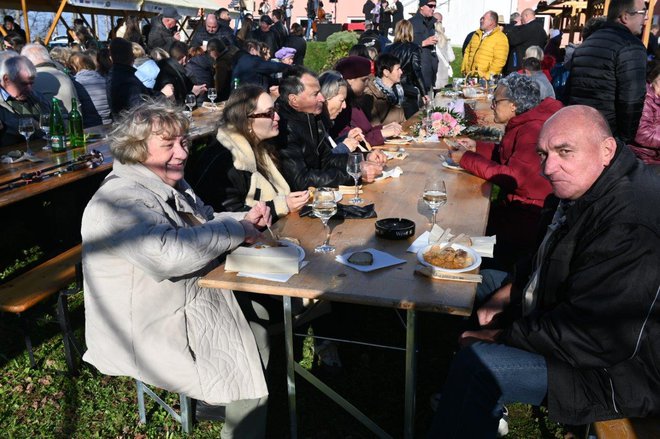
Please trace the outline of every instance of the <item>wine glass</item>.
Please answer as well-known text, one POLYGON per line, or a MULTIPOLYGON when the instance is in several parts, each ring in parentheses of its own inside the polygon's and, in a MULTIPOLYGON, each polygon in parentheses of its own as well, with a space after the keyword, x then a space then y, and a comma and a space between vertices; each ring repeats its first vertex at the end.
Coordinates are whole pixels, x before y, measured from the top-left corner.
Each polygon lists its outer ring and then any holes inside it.
POLYGON ((49 136, 50 128, 50 113, 40 113, 40 128, 45 134, 46 145, 42 149, 46 151, 51 151, 50 142, 50 134, 49 136))
POLYGON ((436 225, 436 214, 439 208, 447 203, 447 198, 446 187, 443 180, 436 178, 430 178, 427 182, 424 188, 423 197, 424 201, 432 211, 432 225, 436 225))
POLYGON ((196 96, 192 93, 190 93, 185 96, 185 104, 188 108, 188 111, 192 112, 192 111, 196 104, 196 96))
POLYGON ((215 101, 217 98, 217 90, 214 88, 212 87, 207 90, 207 96, 209 99, 211 101, 213 110, 217 109, 216 108, 215 101))
POLYGON ((336 203, 334 190, 330 188, 318 188, 314 194, 313 211, 314 215, 320 218, 326 231, 326 238, 324 243, 314 248, 316 253, 330 253, 335 251, 335 247, 328 244, 329 243, 331 232, 330 228, 328 225, 328 220, 337 213, 337 203, 336 203))
POLYGON ((29 139, 35 131, 35 123, 34 119, 30 116, 31 117, 22 117, 19 119, 18 128, 19 132, 25 137, 26 141, 26 155, 30 156, 34 155, 30 148, 29 143, 29 139))
POLYGON ((350 176, 352 176, 355 182, 355 197, 349 200, 349 202, 356 204, 362 203, 364 200, 359 197, 359 191, 358 180, 361 175, 361 164, 363 160, 363 155, 359 152, 354 152, 349 154, 348 158, 347 167, 347 171, 350 176))

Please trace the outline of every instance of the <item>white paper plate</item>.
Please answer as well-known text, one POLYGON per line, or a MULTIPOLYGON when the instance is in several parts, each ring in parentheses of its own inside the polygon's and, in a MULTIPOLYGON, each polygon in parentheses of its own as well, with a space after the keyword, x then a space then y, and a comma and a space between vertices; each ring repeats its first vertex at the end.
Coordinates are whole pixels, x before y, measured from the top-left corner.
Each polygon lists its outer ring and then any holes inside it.
POLYGON ((432 246, 438 244, 432 244, 424 247, 417 252, 417 258, 419 262, 423 265, 437 269, 445 272, 452 273, 458 273, 470 271, 480 266, 481 262, 481 256, 477 253, 472 248, 468 247, 458 244, 451 244, 451 248, 465 250, 469 254, 472 259, 472 264, 464 268, 460 269, 451 269, 440 267, 435 266, 425 261, 423 254, 427 252, 432 246))
MULTIPOLYGON (((295 247, 298 252, 299 258, 299 262, 301 262, 304 260, 306 255, 304 249, 300 246, 294 243, 287 240, 279 240, 278 242, 283 245, 287 247, 295 247)), ((264 243, 262 242, 258 242, 253 245, 253 247, 255 247, 259 245, 264 245, 264 243)))
POLYGON ((335 257, 336 261, 361 272, 368 272, 391 266, 402 264, 406 262, 406 260, 400 259, 393 256, 388 253, 371 248, 369 248, 362 250, 352 251, 335 257), (370 252, 373 257, 373 263, 368 266, 359 265, 348 262, 348 260, 356 251, 370 252))
POLYGON ((444 161, 443 163, 442 161, 442 166, 448 169, 454 170, 458 170, 461 171, 465 169, 460 166, 460 165, 454 163, 454 164, 444 161))

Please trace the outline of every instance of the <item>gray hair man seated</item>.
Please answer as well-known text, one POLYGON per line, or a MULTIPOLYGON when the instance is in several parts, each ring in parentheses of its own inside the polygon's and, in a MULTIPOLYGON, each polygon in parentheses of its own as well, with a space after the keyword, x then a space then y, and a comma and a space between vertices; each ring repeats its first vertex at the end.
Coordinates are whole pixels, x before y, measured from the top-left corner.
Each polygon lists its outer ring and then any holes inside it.
POLYGON ((548 179, 559 202, 552 222, 539 248, 531 275, 508 276, 504 273, 484 271, 484 282, 478 289, 476 304, 479 329, 462 333, 460 340, 464 347, 454 360, 440 398, 430 437, 495 437, 504 404, 518 402, 536 405, 547 404, 550 420, 578 426, 599 420, 627 417, 644 417, 660 414, 660 269, 660 180, 624 145, 613 138, 606 121, 596 110, 585 106, 572 106, 560 110, 546 122, 540 134, 537 150, 541 159, 541 170, 548 179))
MULTIPOLYGON (((316 74, 302 67, 297 66, 286 72, 279 86, 278 113, 280 117, 279 126, 280 130, 277 140, 281 171, 292 191, 305 190, 309 187, 335 187, 354 182, 345 169, 349 157, 345 154, 332 154, 332 147, 328 140, 329 136, 321 119, 325 99, 321 93, 320 83, 316 74)), ((382 152, 374 151, 367 154, 366 161, 362 162, 362 182, 372 182, 382 171, 382 166, 376 162, 382 161, 382 152)))
POLYGON ((37 72, 31 61, 25 57, 7 51, 0 59, 0 146, 7 146, 17 144, 25 140, 18 130, 19 117, 30 116, 38 123, 40 113, 50 113, 50 103, 39 93, 33 90, 33 86, 37 72))

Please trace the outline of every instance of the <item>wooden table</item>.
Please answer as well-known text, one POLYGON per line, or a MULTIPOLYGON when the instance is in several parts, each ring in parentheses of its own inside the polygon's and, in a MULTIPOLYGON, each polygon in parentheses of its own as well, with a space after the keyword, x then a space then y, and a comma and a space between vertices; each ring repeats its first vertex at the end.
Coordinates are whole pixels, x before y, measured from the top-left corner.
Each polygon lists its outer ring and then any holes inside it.
MULTIPOLYGON (((21 174, 36 172, 55 165, 67 162, 94 149, 100 151, 104 157, 103 164, 95 168, 83 169, 65 173, 60 176, 48 178, 42 181, 29 184, 12 189, 0 191, 0 208, 76 181, 82 180, 94 175, 111 170, 113 160, 107 136, 111 129, 112 125, 105 125, 90 128, 85 130, 86 133, 100 135, 102 139, 88 144, 83 148, 79 148, 60 153, 54 153, 41 150, 46 143, 42 140, 32 140, 29 144, 37 157, 44 161, 36 162, 24 161, 11 164, 0 164, 0 187, 4 183, 21 176, 21 174)), ((190 138, 194 140, 214 134, 219 123, 221 111, 212 111, 205 108, 198 108, 193 113, 193 124, 189 131, 190 138)), ((8 147, 0 148, 0 155, 4 155, 13 150, 25 151, 25 143, 8 147)))
MULTIPOLYGON (((274 225, 280 236, 291 236, 299 239, 307 254, 308 266, 284 284, 238 276, 224 271, 224 266, 220 266, 199 281, 202 287, 223 288, 265 294, 284 296, 285 328, 289 397, 292 437, 296 437, 295 392, 295 373, 297 372, 345 408, 379 437, 391 437, 356 408, 299 365, 293 361, 292 340, 291 297, 311 298, 397 308, 407 310, 406 365, 404 437, 411 438, 414 432, 416 353, 416 310, 431 311, 466 316, 471 313, 476 289, 476 284, 432 280, 415 274, 416 255, 405 251, 414 239, 399 241, 383 240, 375 236, 374 219, 329 221, 333 230, 330 243, 336 246, 336 254, 315 254, 313 249, 325 235, 319 218, 301 218, 294 213, 274 225), (366 273, 356 271, 335 261, 333 256, 370 247, 387 252, 396 257, 407 260, 405 264, 366 273)), ((447 170, 441 166, 440 146, 435 144, 436 150, 412 150, 408 159, 389 161, 389 166, 400 166, 405 173, 398 179, 389 179, 364 186, 363 198, 374 203, 379 218, 404 217, 416 222, 416 237, 430 229, 430 211, 421 200, 422 189, 429 174, 440 174, 446 182, 449 202, 438 211, 438 223, 444 227, 474 236, 482 236, 485 231, 489 206, 490 184, 464 172, 447 170)))

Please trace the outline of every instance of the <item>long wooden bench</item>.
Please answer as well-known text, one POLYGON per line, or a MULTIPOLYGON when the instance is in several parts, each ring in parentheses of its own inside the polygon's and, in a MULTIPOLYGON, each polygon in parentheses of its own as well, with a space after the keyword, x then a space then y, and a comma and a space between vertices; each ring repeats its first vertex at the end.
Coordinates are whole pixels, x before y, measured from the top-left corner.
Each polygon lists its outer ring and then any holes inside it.
MULTIPOLYGON (((75 375, 76 367, 73 355, 73 349, 78 349, 69 324, 67 297, 70 292, 66 290, 72 282, 77 281, 77 286, 81 287, 82 273, 80 267, 82 246, 79 244, 17 277, 5 283, 0 285, 0 312, 6 312, 16 314, 19 318, 26 312, 36 305, 57 294, 57 316, 63 334, 66 360, 70 372, 75 375)), ((32 367, 36 367, 28 327, 23 319, 19 319, 23 325, 25 340, 32 367)))
POLYGON ((654 418, 642 418, 620 419, 605 421, 601 421, 593 423, 593 431, 598 439, 656 439, 660 438, 660 418, 656 417, 654 418))

